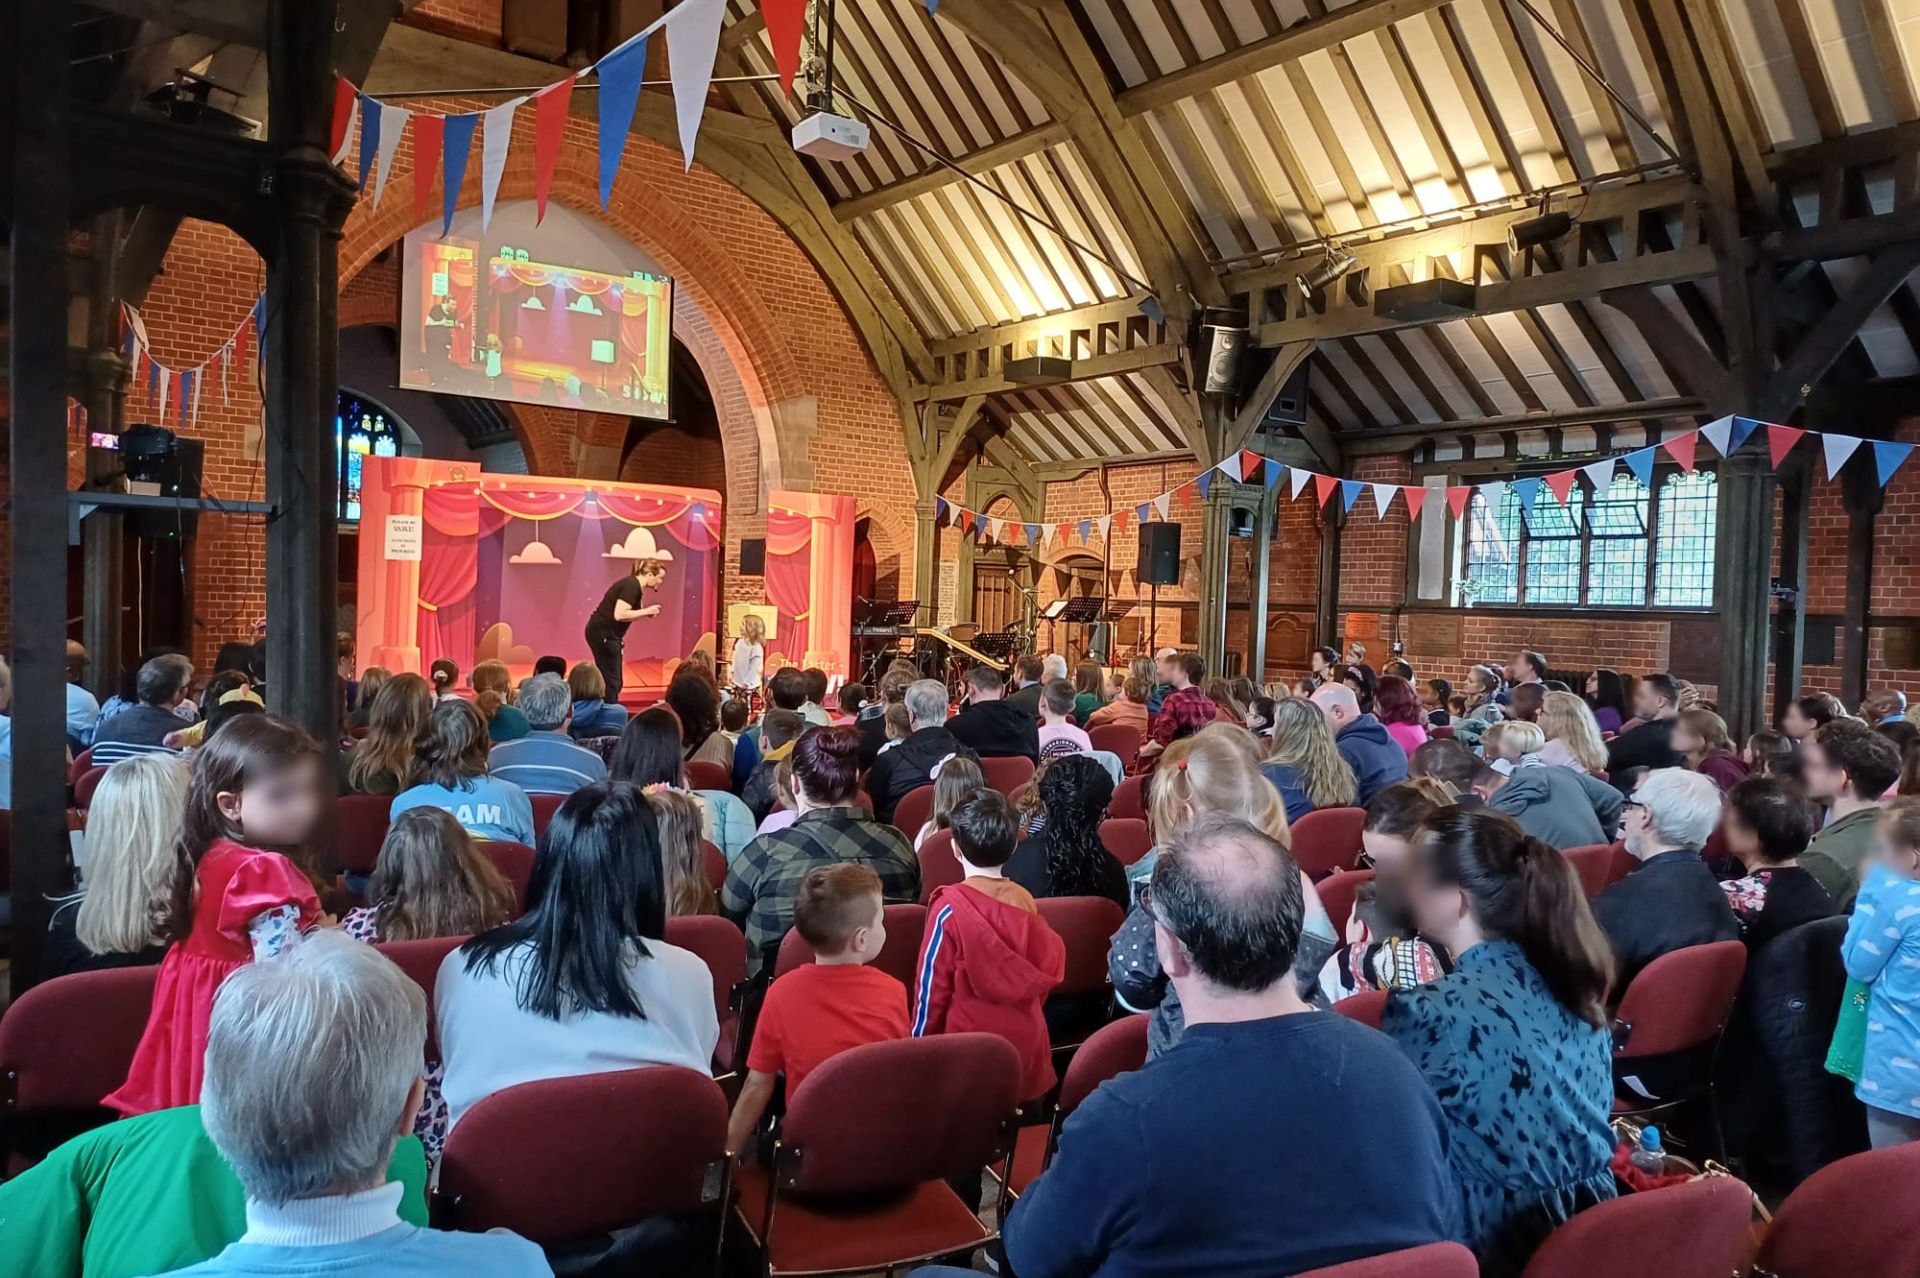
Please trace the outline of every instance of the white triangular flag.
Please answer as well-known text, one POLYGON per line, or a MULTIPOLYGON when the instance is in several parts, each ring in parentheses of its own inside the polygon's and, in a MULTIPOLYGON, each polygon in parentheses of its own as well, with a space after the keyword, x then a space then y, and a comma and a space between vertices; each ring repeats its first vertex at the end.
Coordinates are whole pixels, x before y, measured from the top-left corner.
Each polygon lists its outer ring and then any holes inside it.
POLYGON ((1290 467, 1288 473, 1290 484, 1290 500, 1297 500, 1306 484, 1314 477, 1314 473, 1299 467, 1290 467))
POLYGON ((1850 457, 1858 448, 1863 441, 1860 437, 1831 433, 1823 433, 1821 438, 1827 466, 1827 476, 1830 481, 1835 479, 1850 457))
POLYGON ((197 420, 203 384, 205 379, 204 370, 199 375, 195 376, 189 410, 189 424, 197 424, 197 420))
POLYGON ((1164 493, 1154 499, 1153 505, 1161 522, 1165 522, 1169 517, 1170 494, 1164 493))
POLYGON ((1001 539, 1005 521, 999 518, 990 518, 989 523, 989 535, 992 540, 997 541, 1001 539))
POLYGON ((1371 486, 1377 514, 1377 518, 1384 518, 1399 489, 1398 485, 1374 483, 1371 486))
POLYGON ((373 203, 376 208, 379 204, 392 160, 410 121, 412 113, 402 108, 387 106, 382 111, 381 132, 378 142, 374 181, 373 203))
POLYGON ((483 230, 489 225, 498 187, 503 174, 517 109, 527 99, 523 97, 513 99, 483 113, 482 181, 482 200, 483 230))
POLYGON ((1604 497, 1610 488, 1616 460, 1612 455, 1581 468, 1597 497, 1604 497))
POLYGON ((1728 415, 1700 427, 1700 432, 1723 458, 1727 456, 1733 423, 1733 415, 1728 415))
POLYGON ((159 373, 157 381, 157 402, 154 409, 155 418, 164 422, 168 402, 173 373, 163 365, 159 365, 159 373))
POLYGON ((666 32, 669 55, 669 73, 685 167, 690 170, 716 60, 720 33, 726 10, 726 0, 685 0, 667 15, 666 32))
POLYGON ((336 153, 330 157, 330 163, 336 165, 341 164, 351 149, 358 134, 357 126, 361 105, 360 93, 355 92, 352 96, 352 102, 346 123, 341 132, 341 141, 336 153))
POLYGON ((1506 481, 1495 480, 1477 485, 1478 490, 1484 499, 1490 512, 1499 512, 1509 487, 1506 481))
POLYGON ((1109 514, 1101 517, 1095 521, 1099 530, 1100 535, 1103 541, 1109 539, 1113 517, 1109 514))

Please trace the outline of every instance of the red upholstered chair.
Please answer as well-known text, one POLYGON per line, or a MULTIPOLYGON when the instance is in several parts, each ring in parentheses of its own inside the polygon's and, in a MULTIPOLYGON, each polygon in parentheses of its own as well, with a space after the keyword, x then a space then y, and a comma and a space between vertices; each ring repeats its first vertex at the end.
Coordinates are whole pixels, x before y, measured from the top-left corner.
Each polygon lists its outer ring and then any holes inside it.
POLYGON ((1909 1278, 1920 1273, 1920 1231, 1913 1228, 1913 1187, 1920 1182, 1920 1143, 1853 1155, 1826 1166, 1805 1181, 1784 1200, 1762 1240, 1756 1271, 1788 1278, 1909 1278))
POLYGON ((1129 1015, 1096 1031, 1079 1047, 1065 1071, 1053 1120, 1048 1127, 1031 1126, 1020 1128, 1012 1166, 1010 1188, 1015 1195, 1022 1193, 1052 1161, 1064 1121, 1103 1083, 1116 1075, 1139 1069, 1146 1061, 1149 1015, 1129 1015))
POLYGON ((1108 811, 1108 819, 1133 818, 1147 820, 1145 789, 1146 777, 1142 775, 1125 777, 1116 787, 1108 811))
POLYGON ((726 1198, 726 1101, 716 1081, 693 1070, 660 1066, 530 1082, 509 1087, 477 1101, 447 1138, 435 1203, 442 1225, 476 1232, 500 1228, 545 1245, 602 1234, 657 1216, 712 1213, 715 1251, 726 1198))
MULTIPOLYGON (((1699 1068, 1695 1079, 1665 1082, 1662 1089, 1675 1093, 1645 1104, 1616 1101, 1615 1113, 1648 1113, 1711 1094, 1711 1053, 1729 1019, 1744 973, 1748 951, 1741 941, 1724 941, 1672 951, 1647 964, 1632 980, 1624 992, 1614 1018, 1614 1072, 1617 1080, 1633 1075, 1635 1059, 1693 1051, 1699 1054, 1699 1068)), ((1664 1080, 1678 1077, 1670 1062, 1660 1071, 1664 1080)))
POLYGON ((1125 768, 1131 769, 1144 740, 1143 734, 1131 725, 1118 723, 1109 723, 1087 730, 1089 739, 1094 750, 1110 751, 1117 755, 1125 768))
POLYGON ((1471 1251, 1457 1243, 1445 1242, 1404 1250, 1301 1273, 1295 1278, 1479 1278, 1478 1262, 1471 1251))
POLYGON ((1389 993, 1383 990, 1374 990, 1361 993, 1333 1003, 1333 1011, 1376 1030, 1380 1028, 1389 993))
POLYGON ((952 830, 941 830, 932 834, 921 847, 918 855, 921 871, 921 901, 924 905, 938 888, 962 881, 964 875, 954 848, 952 830))
POLYGON ((1315 886, 1322 905, 1326 909, 1336 934, 1344 937, 1347 924, 1351 916, 1357 893, 1361 886, 1374 880, 1375 872, 1371 870, 1340 870, 1319 881, 1315 886))
POLYGON ((1523 1278, 1588 1278, 1596 1272, 1596 1257, 1603 1257, 1607 1273, 1658 1275, 1662 1278, 1725 1278, 1744 1271, 1752 1250, 1752 1191, 1744 1182, 1729 1176, 1717 1176, 1628 1195, 1590 1207, 1559 1226, 1544 1242, 1524 1270, 1523 1278))
MULTIPOLYGON (((1003 1185, 1020 1098, 1021 1069, 1015 1049, 997 1034, 961 1033, 869 1044, 839 1054, 817 1067, 791 1095, 771 1168, 747 1165, 737 1171, 738 1213, 773 1274, 816 1274, 888 1269, 989 1243, 995 1236, 946 1184, 948 1177, 974 1176, 990 1165, 1000 1164, 1003 1185)), ((997 1206, 1004 1217, 1005 1189, 997 1206)))
POLYGON ((459 948, 469 937, 451 937, 378 943, 375 948, 397 964, 426 994, 428 1009, 426 1056, 429 1063, 440 1059, 437 1037, 437 1019, 433 1008, 438 974, 447 954, 459 948))
MULTIPOLYGON (((893 903, 884 906, 886 937, 880 953, 872 960, 870 966, 895 977, 905 988, 910 1003, 913 996, 918 956, 924 935, 927 912, 925 906, 917 903, 893 903)), ((811 950, 796 929, 790 929, 783 939, 775 960, 774 979, 812 961, 811 950)))
POLYGON ((688 789, 732 792, 732 774, 730 768, 708 761, 696 760, 685 763, 685 777, 688 789))
POLYGON ((354 725, 347 729, 347 736, 355 741, 364 740, 370 735, 370 727, 366 725, 354 725))
POLYGON ((1563 854, 1572 865, 1579 879, 1584 894, 1591 901, 1613 881, 1615 846, 1611 844, 1576 846, 1563 850, 1563 854))
POLYGON ((1453 739, 1455 735, 1455 729, 1451 724, 1447 725, 1429 726, 1428 730, 1431 737, 1443 739, 1453 739))
POLYGON ((1045 897, 1036 902, 1040 915, 1062 940, 1066 952, 1064 977, 1050 994, 1048 1018, 1052 1045, 1056 1054, 1071 1050, 1112 1018, 1113 1010, 1107 956, 1111 940, 1124 921, 1124 912, 1109 897, 1045 897))
POLYGON ((872 799, 863 786, 856 789, 850 801, 851 805, 859 808, 870 816, 874 815, 874 808, 872 799))
POLYGON ((739 996, 747 980, 746 941, 740 929, 728 920, 715 915, 671 917, 666 922, 664 939, 668 943, 693 952, 706 963, 712 978, 716 1011, 720 1025, 720 1040, 716 1049, 716 1058, 723 1071, 732 1067, 740 1031, 739 996))
POLYGON ((510 841, 475 840, 475 846, 508 880, 513 887, 517 903, 516 916, 528 907, 528 891, 536 853, 534 849, 524 844, 510 841))
POLYGON ((145 966, 80 973, 54 978, 24 992, 0 1017, 0 1112, 4 1112, 9 1174, 15 1174, 66 1137, 115 1117, 99 1108, 101 1100, 124 1083, 150 1011, 157 967, 145 966))
POLYGON ((74 798, 74 807, 83 811, 90 808, 92 797, 109 769, 104 766, 90 768, 80 776, 73 786, 74 798))
POLYGON ((891 824, 911 841, 930 817, 936 787, 930 782, 909 792, 900 799, 896 805, 891 824))
POLYGON ((1608 887, 1624 879, 1638 868, 1640 862, 1626 849, 1623 841, 1616 841, 1612 846, 1612 858, 1607 883, 1608 887))
POLYGON ((533 814, 536 837, 543 835, 554 814, 563 803, 568 796, 553 794, 529 794, 529 798, 533 814))
POLYGON ((85 773, 92 768, 92 747, 83 750, 73 757, 69 770, 69 784, 76 784, 85 773))
POLYGON ((708 881, 713 890, 718 893, 724 885, 729 867, 725 856, 718 847, 710 841, 702 839, 701 845, 702 866, 708 881))
POLYGON ((393 796, 350 794, 338 798, 335 811, 335 851, 339 868, 350 873, 370 874, 377 864, 380 849, 389 827, 393 796))
POLYGON ((1353 869, 1357 864, 1362 851, 1361 833, 1365 820, 1365 809, 1356 807, 1315 809, 1293 823, 1291 829, 1291 850, 1296 861, 1309 877, 1316 880, 1336 870, 1353 869))
POLYGON ((982 772, 988 787, 1010 797, 1031 779, 1036 769, 1033 761, 1021 756, 986 758, 981 759, 982 772))
POLYGON ((1101 843, 1124 866, 1132 866, 1145 857, 1152 847, 1152 839, 1147 822, 1138 818, 1109 817, 1101 823, 1098 833, 1101 843))

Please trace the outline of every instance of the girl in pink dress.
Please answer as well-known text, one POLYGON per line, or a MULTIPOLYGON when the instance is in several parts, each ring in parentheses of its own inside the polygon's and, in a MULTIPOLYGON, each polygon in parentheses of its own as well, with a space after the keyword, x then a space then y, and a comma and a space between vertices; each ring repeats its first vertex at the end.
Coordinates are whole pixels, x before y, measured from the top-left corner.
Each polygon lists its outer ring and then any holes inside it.
POLYGON ((322 915, 315 884, 305 868, 302 849, 317 831, 324 805, 322 761, 318 745, 301 727, 275 716, 260 714, 231 719, 195 753, 165 932, 173 940, 159 970, 150 1015, 125 1083, 102 1103, 128 1116, 199 1101, 209 1018, 215 993, 227 975, 246 962, 283 955, 322 915))

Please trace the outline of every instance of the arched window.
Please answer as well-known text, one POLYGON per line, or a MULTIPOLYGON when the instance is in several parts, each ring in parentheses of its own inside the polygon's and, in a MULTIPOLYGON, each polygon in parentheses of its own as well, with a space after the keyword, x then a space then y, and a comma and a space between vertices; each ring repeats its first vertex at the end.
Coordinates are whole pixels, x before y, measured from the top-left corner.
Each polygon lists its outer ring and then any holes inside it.
POLYGON ((350 391, 342 390, 338 396, 336 422, 336 451, 338 462, 339 520, 356 524, 360 517, 363 458, 369 455, 387 457, 401 454, 401 427, 381 406, 350 391))

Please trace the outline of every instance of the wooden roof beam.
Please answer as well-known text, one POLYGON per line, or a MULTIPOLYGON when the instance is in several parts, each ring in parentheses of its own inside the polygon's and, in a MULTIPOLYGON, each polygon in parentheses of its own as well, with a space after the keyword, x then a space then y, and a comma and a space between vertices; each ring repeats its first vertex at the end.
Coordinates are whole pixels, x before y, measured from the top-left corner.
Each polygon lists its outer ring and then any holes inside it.
MULTIPOLYGON (((962 174, 943 165, 931 167, 915 175, 886 184, 832 204, 834 215, 840 222, 847 223, 889 207, 912 200, 963 180, 962 174)), ((954 162, 967 174, 978 176, 1036 154, 1071 139, 1071 134, 1065 125, 1054 120, 1023 131, 1001 141, 957 157, 954 162)))

